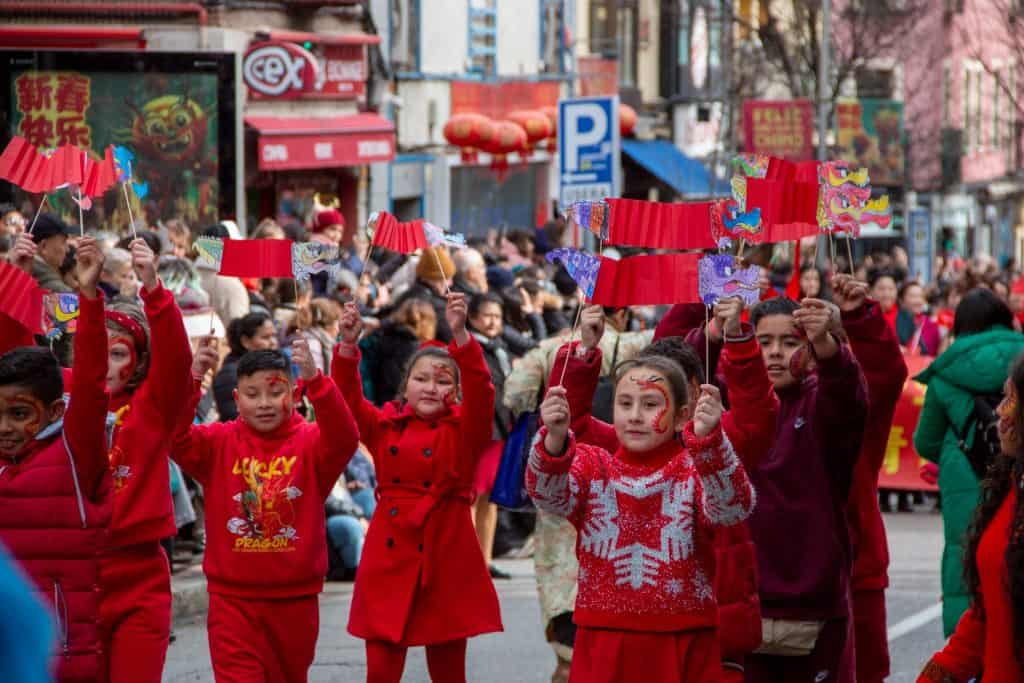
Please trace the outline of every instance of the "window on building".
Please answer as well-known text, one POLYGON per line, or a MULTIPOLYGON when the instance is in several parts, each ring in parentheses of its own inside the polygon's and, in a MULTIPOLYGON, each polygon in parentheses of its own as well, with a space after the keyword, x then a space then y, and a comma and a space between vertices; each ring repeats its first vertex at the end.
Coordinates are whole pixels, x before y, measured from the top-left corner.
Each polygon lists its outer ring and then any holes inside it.
POLYGON ((1002 118, 1003 114, 1001 106, 1002 85, 1000 82, 1000 74, 999 70, 995 70, 991 77, 993 94, 992 105, 992 114, 993 112, 992 127, 990 133, 990 146, 994 149, 998 149, 1002 142, 1002 118))
POLYGON ((565 12, 565 0, 541 0, 541 34, 540 57, 542 64, 542 70, 547 73, 564 73, 566 69, 565 59, 567 47, 564 42, 565 12))
POLYGON ((947 61, 943 63, 942 74, 942 128, 950 128, 951 100, 951 68, 949 62, 947 61))
POLYGON ((419 43, 420 31, 419 10, 420 0, 390 0, 390 8, 391 60, 394 70, 398 72, 418 72, 420 67, 419 62, 419 43))
POLYGON ((468 44, 469 72, 485 77, 496 75, 497 10, 496 5, 497 0, 468 0, 468 17, 469 27, 468 44))
POLYGON ((872 98, 891 99, 893 94, 894 73, 892 69, 870 68, 858 68, 855 73, 855 79, 858 97, 865 98, 872 98))
POLYGON ((637 83, 637 49, 638 27, 637 14, 639 9, 634 5, 627 5, 617 8, 617 43, 619 58, 619 81, 622 86, 635 87, 637 83))
POLYGON ((712 72, 717 72, 721 65, 722 61, 722 25, 724 13, 722 6, 722 0, 708 0, 709 22, 709 65, 712 72))
POLYGON ((637 0, 591 0, 589 8, 589 51, 593 54, 617 58, 620 85, 634 88, 637 81, 638 7, 637 0))
POLYGON ((679 0, 678 43, 678 65, 682 67, 688 66, 690 62, 691 42, 691 15, 692 9, 690 0, 679 0))
POLYGON ((984 83, 983 72, 979 69, 975 74, 975 86, 976 90, 973 102, 974 108, 972 119, 976 127, 974 137, 976 149, 984 148, 982 108, 984 83))
POLYGON ((589 9, 589 53, 597 55, 614 56, 617 48, 616 41, 616 28, 615 20, 616 16, 613 3, 608 0, 592 0, 589 9))

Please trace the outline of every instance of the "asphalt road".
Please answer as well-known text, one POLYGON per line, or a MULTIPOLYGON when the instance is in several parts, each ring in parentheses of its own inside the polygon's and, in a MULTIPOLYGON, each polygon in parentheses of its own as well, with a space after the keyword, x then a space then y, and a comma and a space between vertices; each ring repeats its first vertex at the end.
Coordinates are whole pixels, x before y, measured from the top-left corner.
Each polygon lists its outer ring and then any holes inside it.
MULTIPOLYGON (((943 643, 938 607, 939 594, 939 560, 942 549, 942 528, 940 515, 920 509, 917 513, 886 515, 891 557, 891 586, 887 594, 889 632, 892 663, 891 683, 912 683, 924 662, 943 643)), ((555 659, 543 638, 531 560, 498 561, 515 578, 497 583, 506 632, 470 640, 468 659, 468 680, 501 683, 548 683, 555 659)), ((365 679, 363 642, 348 635, 344 629, 351 597, 351 584, 330 583, 321 598, 321 629, 316 661, 310 673, 310 681, 340 681, 356 683, 365 679)), ((212 682, 204 618, 176 624, 177 641, 170 648, 164 679, 166 683, 212 682)), ((429 683, 422 648, 410 651, 403 682, 429 683)))

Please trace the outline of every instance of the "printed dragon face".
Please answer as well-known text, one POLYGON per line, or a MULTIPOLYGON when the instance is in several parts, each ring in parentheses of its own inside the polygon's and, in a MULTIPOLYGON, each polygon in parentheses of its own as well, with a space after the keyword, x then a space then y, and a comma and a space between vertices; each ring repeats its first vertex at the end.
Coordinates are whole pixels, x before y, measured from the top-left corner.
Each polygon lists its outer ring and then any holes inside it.
POLYGON ((851 171, 847 163, 842 161, 822 163, 819 171, 820 199, 818 213, 819 225, 824 231, 831 232, 842 231, 854 237, 859 236, 862 215, 871 193, 867 168, 851 171))
POLYGON ((134 145, 143 155, 152 159, 177 162, 198 159, 206 138, 208 123, 207 117, 201 106, 186 95, 166 95, 148 101, 137 114, 132 124, 132 136, 134 145))

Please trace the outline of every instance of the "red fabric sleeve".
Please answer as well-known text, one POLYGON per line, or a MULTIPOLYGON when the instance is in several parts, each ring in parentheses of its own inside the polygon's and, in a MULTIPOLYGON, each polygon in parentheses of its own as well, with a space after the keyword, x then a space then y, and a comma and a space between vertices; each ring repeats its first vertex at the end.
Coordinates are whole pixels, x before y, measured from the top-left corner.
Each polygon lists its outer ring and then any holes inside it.
POLYGON ((33 335, 23 326, 15 321, 7 315, 0 313, 0 356, 15 348, 26 346, 34 346, 36 345, 33 335))
POLYGON ((657 325, 653 339, 655 342, 663 337, 680 336, 686 337, 693 329, 701 327, 705 320, 705 305, 697 303, 683 303, 673 305, 657 325))
POLYGON ((93 497, 109 467, 106 427, 106 420, 109 397, 106 388, 108 361, 107 339, 103 309, 104 305, 102 292, 94 300, 79 292, 80 311, 77 331, 73 340, 74 368, 71 381, 69 405, 64 418, 64 432, 73 455, 76 467, 86 495, 93 497))
POLYGON ((172 411, 164 410, 163 406, 183 404, 189 398, 192 380, 190 371, 192 360, 191 346, 180 311, 171 292, 160 284, 152 291, 142 290, 141 295, 150 329, 150 365, 146 380, 141 388, 139 400, 146 401, 154 414, 162 418, 166 429, 171 429, 179 416, 172 411))
POLYGON ((467 484, 472 482, 478 461, 491 441, 496 395, 490 372, 485 360, 482 347, 474 337, 470 336, 469 341, 460 347, 454 340, 449 344, 448 351, 459 367, 462 396, 459 429, 461 443, 456 457, 456 473, 462 483, 467 484))
POLYGON ((364 397, 362 389, 362 382, 359 371, 360 353, 353 358, 339 354, 339 346, 335 346, 335 351, 331 366, 331 377, 342 395, 358 427, 358 436, 374 456, 379 449, 380 426, 384 419, 383 413, 364 397))
POLYGON ((848 485, 853 476, 853 470, 861 448, 867 413, 867 390, 859 364, 847 345, 839 344, 839 353, 830 358, 816 360, 818 381, 815 400, 815 430, 820 435, 844 435, 843 439, 831 440, 826 457, 826 465, 839 482, 848 485))
POLYGON ((316 415, 315 425, 318 433, 317 456, 318 479, 322 495, 325 499, 357 450, 359 439, 358 428, 350 410, 333 380, 319 372, 315 378, 306 383, 306 390, 316 415))
POLYGON ((721 363, 721 368, 730 393, 730 410, 722 415, 723 428, 745 467, 752 468, 769 452, 774 445, 779 404, 773 385, 767 374, 760 348, 756 340, 752 338, 746 341, 725 343, 721 363))
MULTIPOLYGON (((985 622, 975 609, 971 607, 961 618, 955 631, 944 648, 933 657, 933 661, 951 674, 959 681, 967 681, 981 673, 985 644, 985 622)), ((918 681, 929 681, 930 679, 922 677, 918 681)))
POLYGON ((562 375, 562 370, 568 357, 568 365, 566 369, 564 383, 570 408, 571 423, 570 427, 579 443, 600 447, 609 452, 615 452, 619 446, 619 441, 613 426, 595 418, 591 413, 593 399, 600 377, 603 360, 602 351, 597 347, 581 357, 577 355, 578 342, 573 342, 572 347, 564 344, 558 351, 549 377, 548 386, 556 386, 562 375))
POLYGON ((207 475, 210 464, 210 457, 213 452, 213 442, 219 434, 226 431, 233 423, 216 423, 209 425, 194 425, 193 422, 198 404, 201 398, 201 383, 193 379, 191 390, 180 410, 174 424, 175 429, 172 434, 170 456, 181 468, 184 472, 206 486, 209 480, 207 475))

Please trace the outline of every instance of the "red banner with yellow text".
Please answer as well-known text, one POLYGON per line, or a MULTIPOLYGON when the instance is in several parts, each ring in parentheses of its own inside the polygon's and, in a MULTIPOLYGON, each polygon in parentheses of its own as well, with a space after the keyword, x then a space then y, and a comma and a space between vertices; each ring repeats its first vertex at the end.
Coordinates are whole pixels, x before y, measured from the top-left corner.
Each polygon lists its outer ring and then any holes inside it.
POLYGON ((901 490, 938 491, 937 487, 922 480, 920 476, 920 467, 928 461, 920 457, 913 446, 913 437, 925 398, 926 386, 911 379, 924 370, 933 359, 929 357, 916 355, 906 355, 905 359, 909 372, 909 376, 904 385, 903 392, 897 405, 878 482, 879 488, 901 490))

